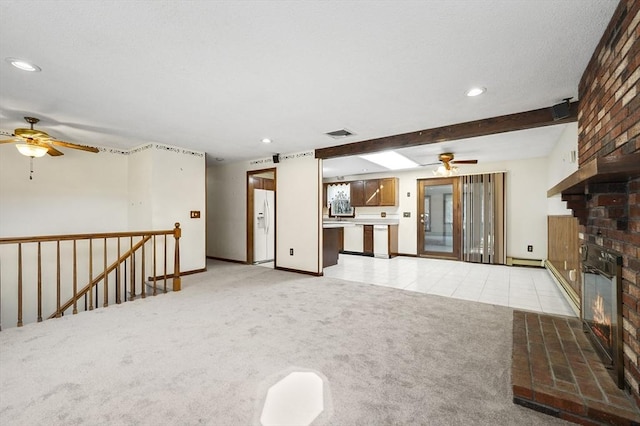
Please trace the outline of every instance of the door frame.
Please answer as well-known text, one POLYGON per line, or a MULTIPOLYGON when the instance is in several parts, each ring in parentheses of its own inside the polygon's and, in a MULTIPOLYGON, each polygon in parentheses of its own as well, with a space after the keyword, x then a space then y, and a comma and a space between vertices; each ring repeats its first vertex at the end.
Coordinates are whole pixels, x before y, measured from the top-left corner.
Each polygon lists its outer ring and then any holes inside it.
POLYGON ((254 203, 254 187, 252 177, 256 175, 273 172, 274 188, 274 269, 276 264, 277 258, 277 197, 275 197, 277 185, 277 168, 270 168, 268 169, 252 170, 246 172, 246 204, 247 208, 246 213, 246 263, 251 265, 254 261, 254 236, 253 225, 254 203))
POLYGON ((417 253, 418 257, 440 258, 454 260, 462 260, 462 208, 461 185, 459 177, 451 177, 447 178, 430 178, 417 180, 417 215, 416 219, 417 227, 417 253), (424 221, 422 220, 423 208, 423 202, 425 194, 424 187, 426 186, 447 185, 451 183, 453 190, 452 196, 453 206, 453 253, 447 253, 428 251, 424 250, 424 221))

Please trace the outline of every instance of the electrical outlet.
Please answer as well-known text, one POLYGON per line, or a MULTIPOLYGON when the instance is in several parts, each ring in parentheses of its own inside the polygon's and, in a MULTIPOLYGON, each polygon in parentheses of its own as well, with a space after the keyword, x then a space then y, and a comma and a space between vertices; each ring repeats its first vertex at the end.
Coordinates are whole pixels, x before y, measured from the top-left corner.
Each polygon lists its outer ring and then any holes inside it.
POLYGON ((386 212, 381 212, 381 216, 382 218, 386 218, 386 212))
POLYGON ((407 192, 407 197, 410 197, 410 192, 407 192))
POLYGON ((409 218, 411 217, 411 213, 409 212, 403 212, 403 217, 405 218, 409 218))
POLYGON ((290 248, 290 256, 293 256, 294 254, 294 249, 292 248, 290 248))
POLYGON ((528 245, 527 247, 527 251, 529 252, 533 252, 533 247, 532 245, 528 245))
POLYGON ((190 211, 190 218, 200 218, 200 211, 190 211))

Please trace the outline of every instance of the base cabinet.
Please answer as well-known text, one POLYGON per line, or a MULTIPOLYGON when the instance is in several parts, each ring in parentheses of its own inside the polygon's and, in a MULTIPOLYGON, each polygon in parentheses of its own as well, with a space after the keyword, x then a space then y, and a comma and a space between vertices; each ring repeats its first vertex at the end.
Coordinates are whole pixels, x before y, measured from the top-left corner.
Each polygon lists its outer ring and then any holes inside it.
POLYGON ((340 248, 342 245, 342 233, 341 229, 337 228, 323 228, 323 268, 337 264, 340 250, 340 248))
POLYGON ((373 225, 364 225, 363 238, 363 249, 364 247, 363 253, 366 255, 374 255, 374 242, 373 225))
POLYGON ((343 251, 349 252, 362 253, 364 249, 363 242, 363 225, 355 225, 355 226, 344 227, 344 240, 343 251))
POLYGON ((357 225, 344 228, 343 250, 347 253, 358 254, 383 258, 388 258, 396 256, 398 252, 398 225, 357 225))

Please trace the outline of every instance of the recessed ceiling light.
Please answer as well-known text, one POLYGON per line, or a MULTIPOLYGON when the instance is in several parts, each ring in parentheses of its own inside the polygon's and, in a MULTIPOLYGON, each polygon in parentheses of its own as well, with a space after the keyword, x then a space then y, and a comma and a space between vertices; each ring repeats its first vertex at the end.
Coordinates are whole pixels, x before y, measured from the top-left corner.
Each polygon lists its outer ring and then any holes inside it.
POLYGON ((15 67, 21 70, 31 72, 40 72, 41 68, 34 64, 32 64, 24 60, 16 58, 10 58, 10 57, 5 60, 15 67))
POLYGON ((269 144, 273 141, 272 140, 268 138, 264 138, 263 140, 262 138, 262 142, 266 144, 269 144))
POLYGON ((479 96, 480 95, 486 92, 486 88, 482 87, 476 87, 472 88, 466 92, 466 96, 471 97, 479 96))
POLYGON ((394 151, 386 151, 378 153, 363 155, 359 157, 362 158, 373 163, 380 165, 388 169, 393 170, 406 169, 416 167, 418 166, 418 164, 404 156, 394 151))

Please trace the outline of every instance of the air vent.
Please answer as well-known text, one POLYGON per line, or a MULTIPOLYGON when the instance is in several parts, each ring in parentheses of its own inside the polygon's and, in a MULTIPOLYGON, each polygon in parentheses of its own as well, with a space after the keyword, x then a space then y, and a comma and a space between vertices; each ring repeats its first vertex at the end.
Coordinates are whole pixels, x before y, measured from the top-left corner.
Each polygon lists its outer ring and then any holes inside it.
POLYGON ((345 129, 340 129, 342 130, 338 130, 326 133, 328 135, 336 139, 347 137, 353 135, 353 133, 345 129))

